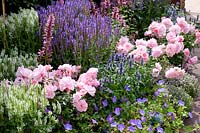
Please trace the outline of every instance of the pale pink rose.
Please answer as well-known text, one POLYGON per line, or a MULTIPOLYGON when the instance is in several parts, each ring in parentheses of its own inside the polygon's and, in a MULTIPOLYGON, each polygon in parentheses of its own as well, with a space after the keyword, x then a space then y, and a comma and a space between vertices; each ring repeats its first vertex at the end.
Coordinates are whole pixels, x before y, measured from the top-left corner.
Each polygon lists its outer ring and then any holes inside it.
POLYGON ((180 27, 182 32, 187 33, 189 32, 190 28, 189 24, 186 22, 184 17, 180 17, 182 18, 177 18, 177 23, 180 27))
POLYGON ((88 85, 85 85, 84 88, 91 96, 95 96, 96 90, 96 88, 88 85))
POLYGON ((187 48, 183 50, 185 56, 188 57, 190 56, 190 50, 187 48))
POLYGON ((151 39, 147 41, 147 45, 150 49, 151 48, 158 46, 157 40, 153 38, 151 38, 151 39))
POLYGON ((141 45, 146 47, 147 45, 147 41, 146 41, 142 39, 137 39, 135 42, 136 46, 137 46, 141 45))
POLYGON ((176 44, 169 43, 166 47, 166 51, 165 51, 168 57, 173 57, 176 53, 176 48, 177 50, 176 44))
POLYGON ((50 84, 46 85, 44 85, 46 96, 46 98, 51 99, 53 99, 55 96, 55 92, 57 89, 58 88, 54 85, 50 84))
POLYGON ((144 35, 147 36, 151 36, 152 35, 152 31, 149 31, 149 30, 145 32, 144 35))
POLYGON ((68 76, 69 77, 63 77, 63 78, 59 80, 59 90, 62 91, 66 90, 67 92, 71 92, 69 91, 74 90, 76 83, 76 81, 72 79, 72 78, 68 76))
POLYGON ((86 101, 84 100, 86 99, 81 99, 83 100, 79 100, 78 102, 73 103, 76 108, 79 112, 86 112, 88 107, 88 105, 86 101))
POLYGON ((129 44, 129 39, 126 37, 121 37, 121 38, 117 44, 116 46, 116 50, 120 53, 128 54, 128 53, 133 47, 133 46, 130 42, 129 44))
POLYGON ((169 70, 165 72, 165 77, 168 78, 173 79, 174 78, 179 79, 183 77, 185 73, 186 72, 182 69, 177 67, 173 67, 175 68, 170 68, 169 70))
POLYGON ((176 32, 171 32, 167 33, 166 37, 167 41, 171 43, 175 43, 177 41, 177 37, 175 33, 176 32))
POLYGON ((195 34, 196 38, 195 42, 193 43, 198 44, 200 43, 200 32, 198 30, 195 34))
POLYGON ((164 45, 158 45, 160 46, 153 47, 151 53, 151 55, 155 58, 157 58, 163 55, 164 53, 164 45))
POLYGON ((58 70, 61 70, 63 72, 64 76, 72 76, 72 72, 73 70, 72 65, 68 64, 62 64, 64 65, 60 65, 58 68, 58 70))
POLYGON ((129 56, 134 55, 134 61, 138 62, 136 63, 141 63, 143 60, 143 63, 146 63, 147 62, 149 57, 147 52, 147 48, 146 47, 142 45, 138 45, 137 48, 138 49, 133 50, 130 54, 129 52, 129 56))
POLYGON ((46 78, 48 77, 48 73, 45 66, 41 65, 38 66, 38 67, 33 70, 33 72, 32 76, 34 81, 37 82, 41 82, 46 78))
POLYGON ((141 53, 143 54, 141 55, 143 60, 143 63, 146 63, 148 61, 149 57, 148 53, 146 51, 145 53, 141 53))
POLYGON ((193 65, 196 63, 197 63, 198 59, 198 58, 199 57, 195 56, 191 58, 189 58, 188 63, 188 64, 193 65))
POLYGON ((183 42, 184 41, 184 37, 179 35, 178 37, 177 35, 177 41, 179 42, 183 42))
POLYGON ((195 33, 195 26, 191 24, 190 23, 189 28, 191 33, 195 33))
POLYGON ((80 92, 75 92, 77 93, 73 94, 73 101, 71 102, 76 103, 81 100, 82 96, 80 92))
POLYGON ((175 52, 177 54, 183 50, 184 49, 184 45, 183 42, 177 42, 175 43, 176 47, 175 52))
POLYGON ((49 71, 53 69, 54 68, 50 65, 46 65, 44 66, 47 72, 48 71, 49 71))
POLYGON ((170 18, 162 17, 162 19, 161 23, 163 23, 166 27, 168 30, 173 24, 173 23, 170 18))
POLYGON ((153 77, 158 77, 160 73, 160 71, 158 69, 154 68, 153 67, 152 74, 153 77))
POLYGON ((24 80, 28 80, 26 81, 31 80, 32 74, 33 73, 32 70, 28 69, 29 68, 24 68, 24 66, 20 66, 22 67, 18 67, 16 74, 16 77, 19 77, 23 79, 24 80))
POLYGON ((169 32, 173 32, 177 35, 179 35, 181 32, 181 28, 178 24, 174 24, 176 25, 172 25, 169 29, 169 32))
POLYGON ((155 21, 151 23, 148 29, 150 31, 157 37, 160 38, 164 37, 166 34, 167 29, 165 25, 161 23, 155 22, 155 21))

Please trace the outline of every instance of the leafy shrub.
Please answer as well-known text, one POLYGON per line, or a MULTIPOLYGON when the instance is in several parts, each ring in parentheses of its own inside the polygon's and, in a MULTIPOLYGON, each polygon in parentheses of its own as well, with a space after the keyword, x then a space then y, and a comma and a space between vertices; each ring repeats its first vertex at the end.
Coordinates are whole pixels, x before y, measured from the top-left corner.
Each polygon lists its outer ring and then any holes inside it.
MULTIPOLYGON (((52 48, 53 52, 53 56, 52 65, 57 66, 60 64, 64 64, 66 63, 80 65, 87 68, 93 65, 106 60, 109 58, 110 49, 112 49, 112 23, 111 19, 105 16, 99 15, 95 16, 90 14, 89 8, 87 8, 91 6, 89 0, 77 1, 70 0, 65 2, 65 4, 58 3, 48 6, 47 9, 41 8, 42 9, 38 12, 40 20, 40 30, 43 31, 44 26, 46 23, 49 15, 52 14, 55 16, 55 26, 53 36, 51 43, 52 48)), ((41 36, 44 34, 40 34, 41 36)))
POLYGON ((37 62, 37 55, 33 54, 25 54, 24 56, 20 54, 18 56, 18 51, 15 47, 15 49, 11 50, 10 55, 7 55, 5 51, 6 50, 2 50, 0 54, 0 80, 6 79, 10 80, 14 80, 15 78, 15 74, 17 70, 18 67, 20 66, 31 67, 31 68, 36 66, 38 65, 37 62))
POLYGON ((46 107, 48 104, 48 102, 44 95, 44 91, 41 90, 41 86, 32 86, 34 85, 28 86, 24 86, 26 85, 19 86, 6 84, 3 82, 1 82, 0 91, 0 131, 3 132, 26 132, 24 131, 31 132, 48 132, 52 131, 52 130, 58 121, 52 114, 52 112, 45 112, 46 107))
POLYGON ((127 24, 129 28, 127 30, 128 35, 131 35, 136 34, 137 39, 138 38, 140 38, 144 37, 144 33, 147 29, 152 20, 159 20, 164 14, 165 16, 166 11, 169 6, 169 1, 167 0, 141 0, 134 0, 134 2, 132 2, 131 6, 126 6, 121 8, 120 11, 120 13, 125 17, 123 17, 127 24))
POLYGON ((199 97, 200 87, 198 81, 198 79, 194 76, 187 73, 184 77, 178 80, 173 81, 169 81, 169 83, 167 83, 171 86, 177 87, 189 95, 193 98, 197 97, 198 95, 199 97))
MULTIPOLYGON (((3 31, 7 32, 6 33, 6 40, 8 45, 8 49, 11 49, 17 47, 20 53, 32 53, 37 52, 41 45, 40 40, 39 42, 39 37, 37 34, 39 28, 38 17, 37 12, 33 9, 20 9, 18 13, 19 14, 11 13, 6 19, 6 23, 4 27, 2 20, 2 16, 0 19, 0 43, 4 44, 4 36, 3 31)), ((0 49, 3 49, 3 45, 2 46, 1 44, 0 49)))

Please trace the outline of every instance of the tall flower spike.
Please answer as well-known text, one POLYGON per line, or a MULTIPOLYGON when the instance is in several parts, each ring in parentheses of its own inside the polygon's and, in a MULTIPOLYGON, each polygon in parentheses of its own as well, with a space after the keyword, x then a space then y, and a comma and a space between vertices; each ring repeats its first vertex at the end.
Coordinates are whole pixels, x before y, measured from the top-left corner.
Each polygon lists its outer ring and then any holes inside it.
POLYGON ((55 18, 53 14, 50 14, 44 29, 43 44, 42 49, 39 50, 38 55, 38 61, 43 64, 50 64, 52 60, 52 54, 51 41, 53 37, 52 38, 52 33, 53 31, 55 18))

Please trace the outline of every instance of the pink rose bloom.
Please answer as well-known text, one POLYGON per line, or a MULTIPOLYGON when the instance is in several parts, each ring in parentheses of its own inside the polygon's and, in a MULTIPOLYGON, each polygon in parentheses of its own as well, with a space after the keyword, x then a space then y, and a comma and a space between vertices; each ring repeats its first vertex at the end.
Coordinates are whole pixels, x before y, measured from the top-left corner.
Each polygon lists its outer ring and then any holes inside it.
POLYGON ((91 96, 94 96, 96 92, 96 88, 89 85, 87 85, 81 82, 78 82, 77 84, 78 92, 80 92, 81 96, 85 96, 88 92, 91 96))
POLYGON ((183 50, 185 56, 188 57, 190 56, 190 50, 187 48, 183 50))
POLYGON ((183 42, 177 42, 175 43, 176 47, 175 53, 177 54, 183 50, 184 49, 184 45, 183 42))
POLYGON ((16 74, 16 77, 19 78, 23 79, 25 82, 26 83, 27 83, 31 80, 32 74, 32 70, 28 69, 29 68, 24 68, 24 66, 20 66, 22 67, 18 67, 16 74))
POLYGON ((171 43, 175 43, 177 41, 177 37, 175 33, 176 32, 171 32, 167 33, 166 37, 167 41, 171 43))
POLYGON ((121 38, 117 44, 116 46, 116 50, 120 53, 124 53, 127 54, 133 47, 133 46, 130 42, 129 44, 129 39, 126 37, 121 37, 121 38))
POLYGON ((170 18, 162 17, 162 19, 161 23, 165 25, 168 30, 173 24, 173 23, 170 18))
POLYGON ((179 35, 181 32, 181 28, 178 24, 174 24, 176 25, 172 25, 169 29, 169 32, 173 32, 177 35, 179 35))
POLYGON ((200 43, 200 32, 198 30, 195 34, 196 38, 195 42, 193 43, 198 44, 200 43))
POLYGON ((141 45, 146 47, 147 45, 147 41, 146 41, 142 39, 137 39, 135 42, 136 46, 137 46, 141 45))
POLYGON ((165 51, 168 57, 173 57, 176 53, 176 48, 177 50, 176 44, 169 43, 166 47, 166 51, 165 51))
POLYGON ((149 30, 145 32, 144 35, 145 36, 152 36, 152 31, 149 31, 149 30))
POLYGON ((193 65, 196 63, 197 63, 198 59, 198 58, 199 57, 195 56, 191 58, 189 58, 188 63, 188 64, 193 65))
POLYGON ((157 40, 153 38, 151 38, 151 39, 147 41, 147 45, 150 49, 151 48, 158 46, 157 40))
POLYGON ((86 99, 81 99, 83 100, 79 100, 78 102, 73 103, 73 104, 79 112, 86 112, 88 107, 88 105, 86 101, 84 100, 86 99))
POLYGON ((137 63, 141 63, 143 59, 143 63, 146 63, 148 60, 149 56, 147 52, 147 48, 146 47, 142 45, 138 45, 137 48, 138 49, 133 50, 129 55, 129 56, 134 55, 134 59, 137 63))
POLYGON ((186 22, 184 17, 180 17, 182 18, 177 18, 177 23, 180 27, 182 32, 187 33, 189 32, 190 28, 190 27, 187 22, 186 22))
POLYGON ((59 90, 62 91, 67 90, 65 91, 70 92, 72 90, 74 90, 76 83, 77 82, 70 77, 63 77, 63 78, 59 80, 59 90))
POLYGON ((162 68, 160 64, 161 63, 156 63, 155 66, 155 68, 159 70, 160 72, 162 69, 162 68))
POLYGON ((184 41, 184 37, 179 35, 178 37, 177 35, 177 41, 179 42, 183 42, 184 41))
POLYGON ((148 28, 148 31, 151 31, 156 37, 161 38, 166 35, 167 28, 166 27, 164 24, 160 23, 153 21, 155 22, 152 22, 148 28))
POLYGON ((191 24, 189 26, 189 30, 191 33, 195 33, 195 26, 191 24))
POLYGON ((72 72, 73 70, 72 65, 68 64, 62 64, 64 65, 60 65, 58 68, 58 70, 61 70, 63 72, 64 76, 70 76, 71 77, 72 76, 72 72))
POLYGON ((49 71, 53 69, 54 68, 50 65, 46 65, 44 66, 47 72, 48 71, 49 71))
POLYGON ((80 92, 75 92, 77 93, 73 94, 73 101, 71 102, 76 103, 81 100, 82 96, 80 92))
POLYGON ((41 65, 38 66, 38 67, 33 70, 33 75, 32 76, 34 81, 37 82, 41 82, 46 78, 48 77, 48 73, 45 66, 41 65))
POLYGON ((46 98, 51 99, 53 99, 55 96, 55 92, 57 89, 57 87, 51 84, 46 85, 44 86, 46 95, 46 98))
POLYGON ((92 96, 95 96, 96 90, 96 88, 88 85, 85 85, 84 88, 88 93, 89 94, 92 96))
POLYGON ((158 77, 162 69, 161 65, 159 64, 161 63, 156 63, 155 65, 155 69, 154 67, 152 71, 152 76, 154 77, 158 77))
POLYGON ((165 77, 168 78, 173 79, 174 78, 179 79, 183 77, 185 73, 186 72, 182 69, 177 67, 173 67, 175 68, 170 68, 169 70, 165 72, 165 77))
POLYGON ((165 46, 163 45, 158 45, 160 46, 153 47, 151 53, 151 55, 155 58, 157 58, 163 55, 164 54, 164 50, 165 46))

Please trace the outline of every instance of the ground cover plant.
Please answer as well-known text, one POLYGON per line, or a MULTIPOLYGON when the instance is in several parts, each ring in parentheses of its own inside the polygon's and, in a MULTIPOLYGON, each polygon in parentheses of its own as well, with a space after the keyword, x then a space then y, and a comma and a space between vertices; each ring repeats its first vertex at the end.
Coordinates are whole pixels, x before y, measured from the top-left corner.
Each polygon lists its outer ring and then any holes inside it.
MULTIPOLYGON (((191 54, 192 49, 196 47, 200 42, 200 31, 196 29, 194 24, 188 22, 182 17, 172 15, 174 18, 161 17, 168 5, 162 1, 134 1, 118 0, 114 1, 106 0, 96 5, 92 0, 58 0, 50 5, 46 8, 40 8, 37 12, 38 19, 27 19, 26 24, 37 22, 32 25, 39 24, 37 28, 37 34, 33 34, 31 42, 34 46, 24 42, 28 41, 20 35, 10 34, 10 38, 18 38, 24 40, 19 46, 15 39, 9 47, 1 48, 0 64, 0 73, 0 131, 9 132, 101 132, 105 133, 114 132, 127 132, 146 133, 150 132, 167 133, 179 132, 180 130, 191 131, 200 128, 197 124, 190 127, 184 126, 184 120, 193 117, 191 107, 194 98, 198 97, 199 89, 198 80, 193 76, 187 73, 189 68, 197 62, 198 58, 191 54), (139 23, 133 23, 125 16, 134 15, 131 19, 135 20, 145 18, 145 12, 149 12, 146 22, 136 21, 139 23), (138 30, 137 27, 141 30, 137 40, 130 35, 138 30), (34 38, 39 37, 41 41, 37 44, 34 38), (151 5, 158 2, 155 8, 151 5), (166 7, 160 7, 163 3, 166 7), (16 45, 16 49, 11 48, 16 45)), ((12 14, 10 18, 15 18, 16 14, 12 14)), ((31 10, 20 10, 25 13, 31 10)), ((31 13, 36 13, 32 8, 31 13)), ((28 18, 32 16, 24 15, 28 18)), ((13 25, 13 21, 8 25, 13 25)), ((19 31, 23 29, 19 27, 19 31)))

